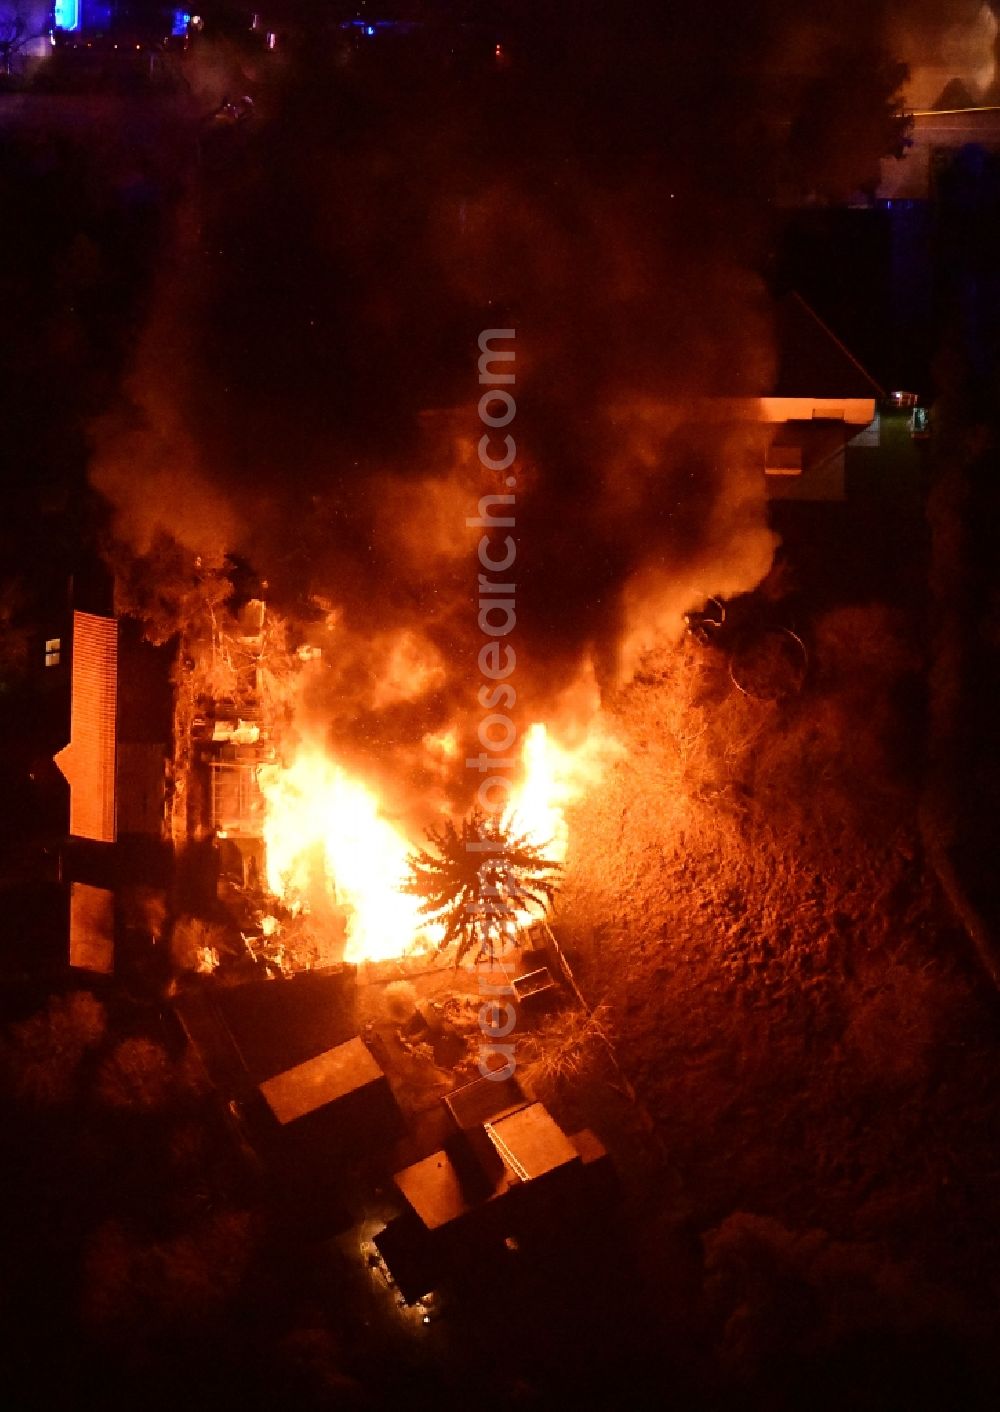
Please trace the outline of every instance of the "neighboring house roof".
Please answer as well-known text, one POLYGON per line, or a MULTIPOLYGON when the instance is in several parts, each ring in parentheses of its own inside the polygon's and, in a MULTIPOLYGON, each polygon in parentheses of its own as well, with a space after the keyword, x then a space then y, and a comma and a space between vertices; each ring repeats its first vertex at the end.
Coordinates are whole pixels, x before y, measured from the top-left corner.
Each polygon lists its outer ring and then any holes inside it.
POLYGON ((112 974, 114 970, 114 895, 111 890, 72 880, 70 887, 69 959, 71 966, 102 974, 112 974))
POLYGON ((118 657, 118 628, 116 619, 77 611, 73 616, 73 650, 70 743, 53 758, 70 785, 70 835, 100 842, 116 841, 116 729, 118 657))
POLYGON ((506 1195, 568 1166, 580 1164, 581 1154, 541 1103, 523 1103, 520 1107, 483 1124, 492 1152, 501 1159, 490 1173, 485 1193, 470 1181, 453 1154, 444 1148, 394 1174, 394 1183, 409 1205, 428 1230, 436 1230, 475 1212, 482 1213, 506 1195))
POLYGON ((865 399, 885 397, 885 391, 854 356, 846 346, 798 293, 792 292, 778 302, 775 313, 775 328, 778 362, 774 392, 777 397, 819 397, 825 399, 865 399))
POLYGON ((931 106, 935 110, 951 111, 971 108, 977 106, 977 100, 966 84, 960 78, 952 78, 946 85, 931 106))
MULTIPOLYGON (((427 1230, 434 1231, 449 1225, 476 1210, 481 1203, 470 1199, 466 1194, 460 1171, 447 1151, 442 1149, 396 1173, 393 1179, 399 1191, 427 1230)), ((494 1197, 505 1193, 514 1178, 505 1173, 502 1183, 490 1194, 494 1197)))
POLYGON ((524 1092, 514 1076, 503 1079, 482 1078, 465 1084, 444 1097, 443 1103, 459 1131, 466 1132, 523 1106, 525 1102, 524 1092))

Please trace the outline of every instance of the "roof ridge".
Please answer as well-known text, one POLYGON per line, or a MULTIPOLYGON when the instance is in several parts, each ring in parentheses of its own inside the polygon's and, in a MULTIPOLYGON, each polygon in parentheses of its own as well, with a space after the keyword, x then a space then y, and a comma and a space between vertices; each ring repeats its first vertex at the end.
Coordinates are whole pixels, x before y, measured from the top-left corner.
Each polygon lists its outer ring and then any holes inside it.
POLYGON ((879 396, 883 398, 887 396, 886 390, 880 385, 846 345, 812 307, 797 290, 793 289, 790 293, 792 297, 832 341, 862 375, 879 396))

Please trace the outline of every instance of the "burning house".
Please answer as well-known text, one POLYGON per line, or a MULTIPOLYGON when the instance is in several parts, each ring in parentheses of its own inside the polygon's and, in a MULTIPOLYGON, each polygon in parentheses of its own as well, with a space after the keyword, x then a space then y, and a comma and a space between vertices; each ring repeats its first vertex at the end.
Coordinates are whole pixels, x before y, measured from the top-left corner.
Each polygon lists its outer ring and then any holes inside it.
POLYGON ((211 912, 222 879, 252 894, 262 889, 264 810, 257 775, 262 764, 275 756, 261 685, 265 604, 252 598, 226 617, 229 630, 171 637, 160 647, 145 639, 149 627, 133 616, 75 611, 68 654, 71 660, 69 742, 54 759, 69 786, 69 838, 64 853, 63 874, 70 887, 70 955, 74 963, 110 971, 122 890, 155 886, 162 894, 165 915, 211 912))
MULTIPOLYGON (((269 955, 280 970, 389 958, 435 947, 440 936, 403 883, 424 825, 451 807, 462 760, 458 723, 442 714, 442 658, 430 640, 406 625, 361 643, 345 632, 336 610, 293 627, 266 606, 260 583, 236 589, 226 573, 196 567, 180 580, 173 617, 163 632, 177 642, 173 682, 162 684, 158 712, 145 711, 146 723, 172 709, 172 724, 153 728, 123 710, 133 673, 119 673, 116 644, 126 628, 79 615, 73 684, 72 742, 59 761, 72 784, 72 833, 108 846, 135 834, 152 840, 175 861, 171 916, 227 914, 227 924, 255 956, 269 955), (341 710, 335 698, 350 668, 360 718, 415 721, 424 700, 438 712, 438 721, 379 759, 368 750, 369 769, 332 748, 323 713, 341 710), (358 676, 371 685, 358 695, 358 676)), ((851 459, 877 454, 882 389, 804 301, 793 294, 778 307, 778 370, 771 397, 705 397, 689 405, 685 415, 703 431, 723 427, 774 500, 843 501, 851 459)), ((524 733, 509 812, 530 840, 561 864, 568 845, 565 809, 595 784, 617 747, 601 722, 594 682, 573 691, 567 733, 537 720, 524 733)))
MULTIPOLYGON (((122 858, 129 860, 124 872, 137 887, 156 879, 167 919, 215 918, 240 952, 239 935, 253 958, 267 957, 272 973, 393 957, 436 947, 439 933, 402 886, 420 830, 394 816, 389 799, 307 730, 303 707, 313 689, 329 691, 323 651, 292 634, 258 595, 234 598, 231 580, 198 574, 183 586, 184 606, 168 620, 182 629, 166 634, 133 617, 76 613, 74 622, 70 742, 56 759, 70 786, 70 835, 65 874, 75 897, 73 933, 92 935, 100 914, 106 943, 101 969, 110 967, 115 882, 122 858), (143 641, 143 630, 166 639, 160 648, 143 641)), ((593 731, 574 750, 558 744, 539 723, 525 736, 520 785, 511 806, 535 839, 561 857, 566 847, 565 806, 595 777, 614 742, 593 731)), ((430 736, 422 743, 430 762, 443 751, 445 763, 457 747, 430 736)), ((76 939, 70 954, 83 955, 76 939)))
POLYGON ((209 649, 213 677, 221 663, 229 672, 218 696, 198 697, 190 722, 190 769, 191 791, 176 825, 181 836, 214 837, 218 844, 219 872, 252 890, 260 887, 263 876, 263 803, 258 780, 259 767, 274 756, 261 695, 261 661, 264 648, 265 602, 255 598, 245 604, 235 618, 235 631, 225 644, 218 635, 213 636, 209 649))

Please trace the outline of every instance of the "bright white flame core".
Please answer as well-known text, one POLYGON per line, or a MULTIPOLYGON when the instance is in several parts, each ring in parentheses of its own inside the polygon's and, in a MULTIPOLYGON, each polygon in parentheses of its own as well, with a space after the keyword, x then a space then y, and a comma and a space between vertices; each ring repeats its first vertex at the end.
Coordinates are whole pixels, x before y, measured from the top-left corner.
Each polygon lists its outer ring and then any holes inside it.
POLYGON ((531 843, 544 849, 553 862, 564 863, 567 853, 569 833, 564 810, 599 783, 608 758, 622 752, 615 739, 593 730, 578 748, 572 749, 560 745, 551 738, 544 724, 534 723, 525 735, 522 750, 522 781, 512 794, 506 820, 514 831, 526 835, 531 843))
MULTIPOLYGON (((345 960, 352 962, 396 958, 422 944, 436 945, 443 932, 420 915, 420 899, 399 890, 409 870, 408 858, 415 844, 383 811, 378 795, 316 747, 303 748, 289 767, 261 766, 258 779, 265 802, 264 835, 268 888, 294 910, 309 906, 316 891, 318 870, 326 896, 344 909, 347 918, 345 960)), ((522 750, 523 777, 512 793, 507 817, 514 831, 524 834, 556 863, 564 860, 569 840, 564 809, 599 782, 605 761, 622 750, 616 741, 600 732, 593 732, 574 750, 554 743, 544 725, 535 723, 525 735, 522 750)))
POLYGON ((327 891, 347 912, 346 960, 383 959, 404 954, 428 931, 419 913, 420 899, 398 891, 407 871, 409 844, 397 827, 381 813, 378 795, 316 749, 304 749, 289 768, 264 766, 258 775, 266 809, 264 832, 269 890, 292 905, 305 903, 314 880, 317 855, 321 858, 327 891))

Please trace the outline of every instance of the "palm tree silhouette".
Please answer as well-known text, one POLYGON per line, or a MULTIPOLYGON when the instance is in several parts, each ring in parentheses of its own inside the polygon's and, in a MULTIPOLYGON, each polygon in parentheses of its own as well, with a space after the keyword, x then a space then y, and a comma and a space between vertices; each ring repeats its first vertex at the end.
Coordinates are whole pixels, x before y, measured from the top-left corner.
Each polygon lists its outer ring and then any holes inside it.
POLYGON ((488 815, 477 806, 457 827, 450 818, 439 828, 427 829, 428 848, 415 851, 410 858, 410 870, 402 890, 422 898, 421 913, 444 926, 440 949, 457 942, 456 966, 474 948, 476 961, 492 961, 507 943, 518 944, 527 917, 545 915, 557 892, 560 866, 545 855, 544 846, 536 845, 499 815, 488 815))

